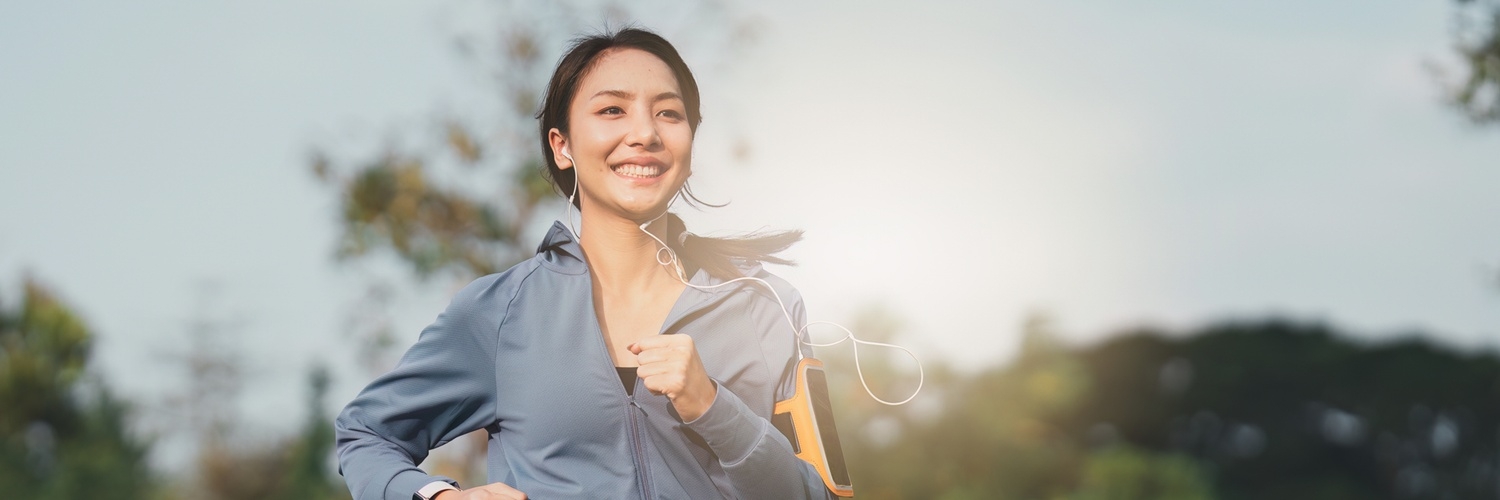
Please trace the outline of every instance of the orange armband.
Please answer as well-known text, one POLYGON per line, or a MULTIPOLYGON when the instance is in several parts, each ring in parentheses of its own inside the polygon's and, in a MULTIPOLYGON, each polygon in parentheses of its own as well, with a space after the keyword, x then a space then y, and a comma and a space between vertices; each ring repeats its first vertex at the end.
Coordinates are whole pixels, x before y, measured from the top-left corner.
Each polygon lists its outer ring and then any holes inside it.
POLYGON ((853 492, 836 427, 823 366, 819 360, 810 357, 801 359, 796 366, 795 379, 795 392, 791 398, 775 404, 771 423, 786 436, 798 458, 813 465, 830 491, 839 497, 852 497, 853 492))

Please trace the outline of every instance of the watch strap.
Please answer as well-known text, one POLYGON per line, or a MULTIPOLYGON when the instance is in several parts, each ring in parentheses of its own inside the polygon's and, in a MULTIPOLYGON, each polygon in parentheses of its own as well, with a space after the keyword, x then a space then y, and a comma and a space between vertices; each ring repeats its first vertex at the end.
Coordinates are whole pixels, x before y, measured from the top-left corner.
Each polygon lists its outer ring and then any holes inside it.
POLYGON ((415 496, 415 500, 432 500, 439 492, 450 490, 459 490, 453 485, 444 481, 434 481, 425 485, 416 492, 415 496))

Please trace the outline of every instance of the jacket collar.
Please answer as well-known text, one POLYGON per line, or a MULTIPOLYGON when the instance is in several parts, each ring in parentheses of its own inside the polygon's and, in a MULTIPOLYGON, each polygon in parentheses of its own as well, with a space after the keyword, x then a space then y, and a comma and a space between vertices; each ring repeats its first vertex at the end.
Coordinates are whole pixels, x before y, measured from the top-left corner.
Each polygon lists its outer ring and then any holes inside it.
MULTIPOLYGON (((581 246, 569 228, 560 221, 554 221, 536 251, 544 265, 561 273, 577 275, 589 273, 581 246)), ((723 283, 721 279, 712 276, 701 268, 693 271, 688 281, 693 285, 701 287, 709 287, 723 283)), ((738 287, 732 286, 722 286, 705 290, 689 287, 689 291, 710 295, 715 295, 738 287)), ((747 276, 755 276, 761 272, 760 263, 746 263, 741 269, 747 276)))
POLYGON ((571 231, 561 221, 554 221, 536 251, 543 264, 552 269, 567 274, 583 274, 587 272, 587 266, 581 247, 571 231))
MULTIPOLYGON (((672 308, 664 325, 664 331, 672 330, 675 324, 699 310, 709 307, 730 297, 733 291, 750 285, 744 282, 723 286, 724 280, 712 276, 702 268, 696 270, 688 281, 694 286, 687 287, 672 308)), ((587 275, 589 271, 581 246, 571 231, 561 222, 555 221, 537 249, 537 255, 544 266, 557 272, 572 275, 587 275)), ((761 268, 758 263, 747 263, 741 268, 746 275, 753 276, 760 274, 761 268)))

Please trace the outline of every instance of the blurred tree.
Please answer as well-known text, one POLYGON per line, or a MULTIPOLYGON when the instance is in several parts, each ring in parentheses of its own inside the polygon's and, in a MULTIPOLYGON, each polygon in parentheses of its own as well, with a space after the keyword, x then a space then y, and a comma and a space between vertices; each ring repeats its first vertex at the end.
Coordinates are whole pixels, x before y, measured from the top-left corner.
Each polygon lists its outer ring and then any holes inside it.
POLYGON ((1158 455, 1127 446, 1114 446, 1089 454, 1082 465, 1079 489, 1069 497, 1073 500, 1149 500, 1153 499, 1202 500, 1214 498, 1212 485, 1202 467, 1191 458, 1179 455, 1158 455))
POLYGON ((309 395, 305 418, 300 435, 288 451, 289 473, 285 490, 281 497, 288 499, 325 499, 348 498, 349 494, 342 481, 333 475, 328 466, 334 447, 333 429, 329 424, 332 418, 326 409, 325 401, 331 377, 326 366, 318 365, 310 372, 308 381, 309 395))
MULTIPOLYGON (((922 395, 907 406, 887 408, 870 399, 852 372, 853 359, 848 348, 819 350, 829 368, 830 389, 838 412, 838 425, 858 497, 869 499, 931 498, 950 499, 1101 499, 1214 498, 1209 473, 1188 456, 1123 446, 1098 446, 1096 451, 1089 435, 1067 427, 1076 411, 1096 394, 1095 382, 1082 359, 1059 342, 1048 318, 1036 314, 1023 325, 1021 352, 1012 363, 965 375, 936 360, 926 360, 928 378, 922 395)), ((915 371, 905 367, 900 356, 882 358, 865 351, 861 367, 878 392, 903 394, 892 381, 915 380, 915 371)), ((863 339, 885 342, 894 338, 900 322, 879 309, 866 309, 853 324, 863 339)))
POLYGON ((23 285, 19 309, 0 308, 0 493, 7 498, 106 499, 131 499, 154 498, 158 493, 157 482, 146 461, 149 444, 128 432, 129 405, 115 398, 106 385, 87 370, 93 335, 87 326, 74 312, 40 284, 28 278, 23 285))
POLYGON ((220 296, 220 285, 209 280, 198 284, 196 297, 199 302, 192 308, 196 315, 187 324, 186 351, 169 355, 185 372, 180 380, 185 384, 180 393, 168 397, 167 405, 177 417, 165 423, 169 427, 163 431, 184 433, 197 446, 200 457, 210 449, 228 449, 228 439, 241 427, 237 405, 244 384, 246 360, 241 351, 232 344, 245 321, 215 317, 206 311, 214 310, 220 296))
MULTIPOLYGON (((1456 82, 1447 82, 1449 101, 1473 123, 1481 125, 1500 125, 1500 0, 1456 0, 1458 5, 1455 39, 1455 47, 1466 73, 1456 82)), ((1500 288, 1500 271, 1490 274, 1496 286, 1500 288)))
POLYGON ((1492 0, 1458 0, 1458 17, 1456 39, 1456 49, 1467 72, 1458 83, 1451 85, 1450 92, 1452 103, 1474 122, 1480 124, 1500 124, 1500 3, 1492 0))
POLYGON ((334 443, 331 418, 325 408, 324 401, 330 380, 327 368, 319 365, 310 372, 308 380, 309 395, 304 423, 296 437, 277 439, 256 439, 243 433, 221 432, 208 439, 199 449, 196 480, 179 495, 185 498, 203 498, 221 500, 334 500, 350 498, 349 492, 329 468, 334 443))
MULTIPOLYGON (((910 405, 891 409, 876 406, 853 376, 847 348, 819 350, 826 363, 847 459, 859 498, 1145 499, 1150 498, 1299 499, 1500 498, 1500 356, 1493 352, 1463 354, 1412 339, 1373 345, 1347 340, 1349 336, 1322 325, 1273 320, 1219 323, 1186 333, 1145 328, 1121 333, 1093 347, 1070 348, 1061 344, 1044 318, 1027 321, 1019 354, 1011 363, 967 374, 927 359, 929 377, 923 395, 910 405)), ((876 390, 886 395, 888 382, 915 374, 864 352, 863 368, 876 390)), ((890 339, 899 322, 878 311, 864 313, 854 329, 874 340, 890 339)))
POLYGON ((1097 390, 1068 418, 1067 433, 1097 438, 1103 444, 1123 443, 1159 452, 1188 454, 1207 466, 1222 498, 1310 498, 1333 499, 1428 498, 1497 498, 1500 494, 1499 434, 1493 423, 1500 420, 1500 359, 1493 353, 1461 354, 1414 339, 1372 346, 1356 343, 1325 325, 1272 321, 1215 324, 1183 337, 1142 329, 1078 352, 1097 390))
POLYGON ((239 398, 246 381, 249 363, 234 343, 243 322, 218 310, 219 289, 215 282, 204 282, 197 296, 201 303, 195 305, 196 316, 188 323, 187 351, 174 354, 184 371, 182 392, 168 399, 168 405, 179 418, 166 423, 168 432, 182 433, 196 446, 193 467, 182 476, 173 493, 178 497, 223 500, 338 499, 350 496, 330 468, 333 444, 331 418, 324 403, 331 376, 322 364, 314 366, 308 374, 306 408, 302 426, 294 436, 281 436, 254 427, 240 418, 239 398))

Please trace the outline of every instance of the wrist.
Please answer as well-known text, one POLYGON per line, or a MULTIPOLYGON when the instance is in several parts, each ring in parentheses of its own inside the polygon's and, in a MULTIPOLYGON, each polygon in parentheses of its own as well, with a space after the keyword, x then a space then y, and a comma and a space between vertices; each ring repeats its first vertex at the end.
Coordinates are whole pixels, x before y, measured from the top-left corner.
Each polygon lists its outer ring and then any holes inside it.
POLYGON ((705 376, 698 390, 686 395, 685 399, 687 404, 680 405, 674 404, 675 409, 683 422, 690 422, 696 420, 709 410, 717 396, 717 383, 705 376))

